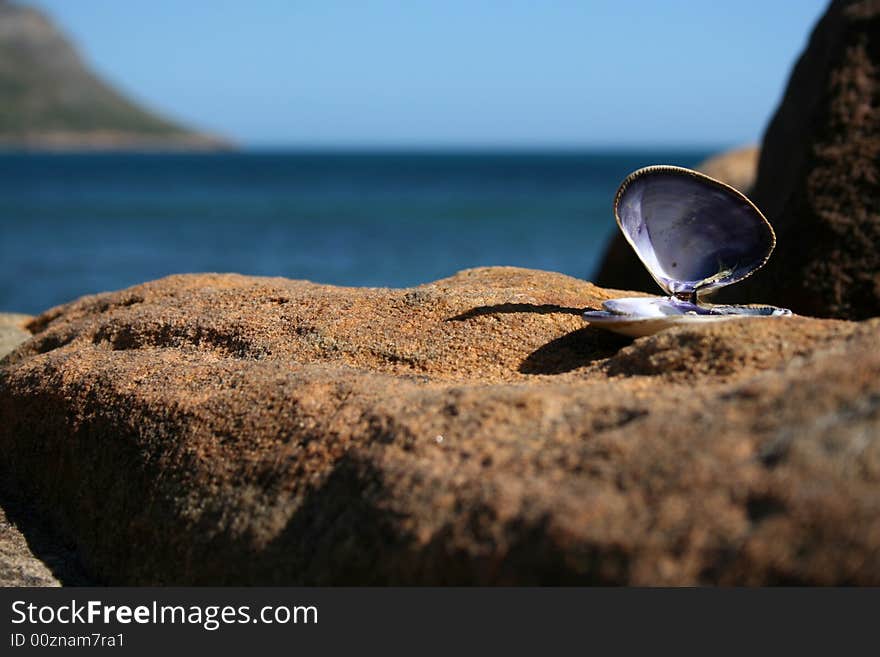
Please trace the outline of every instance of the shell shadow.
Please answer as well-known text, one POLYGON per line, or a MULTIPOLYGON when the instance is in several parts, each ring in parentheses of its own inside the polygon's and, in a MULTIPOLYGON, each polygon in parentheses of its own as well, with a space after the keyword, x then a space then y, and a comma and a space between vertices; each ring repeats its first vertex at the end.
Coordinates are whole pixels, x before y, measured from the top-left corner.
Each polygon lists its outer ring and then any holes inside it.
MULTIPOLYGON (((623 347, 633 342, 629 338, 591 327, 584 327, 549 342, 531 353, 523 360, 518 369, 519 373, 549 375, 566 373, 596 361, 606 359, 614 355, 623 347)), ((447 321, 463 321, 479 316, 506 313, 568 314, 580 316, 584 312, 584 308, 576 308, 549 304, 503 303, 493 305, 476 307, 446 320, 447 321)))
POLYGON ((579 315, 583 313, 584 309, 580 308, 566 307, 553 304, 503 303, 493 305, 476 307, 458 315, 449 318, 445 321, 464 321, 476 317, 484 315, 522 313, 553 314, 557 313, 579 315))
POLYGON ((525 374, 542 374, 547 375, 562 374, 592 363, 612 357, 623 347, 631 344, 633 339, 592 327, 585 327, 550 341, 527 356, 520 365, 519 372, 525 374))

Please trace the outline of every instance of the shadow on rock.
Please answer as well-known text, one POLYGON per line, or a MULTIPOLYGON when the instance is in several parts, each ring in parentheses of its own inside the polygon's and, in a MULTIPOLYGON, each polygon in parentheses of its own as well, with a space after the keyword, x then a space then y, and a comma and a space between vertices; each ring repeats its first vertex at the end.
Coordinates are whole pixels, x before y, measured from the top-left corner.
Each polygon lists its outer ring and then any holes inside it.
POLYGON ((628 557, 615 546, 583 545, 574 557, 558 545, 547 528, 549 518, 519 519, 503 525, 501 546, 487 524, 497 513, 488 500, 454 501, 467 509, 461 517, 438 529, 431 539, 421 544, 407 528, 412 519, 387 505, 387 500, 398 499, 400 492, 388 487, 382 472, 364 459, 349 455, 343 457, 325 483, 310 494, 258 561, 272 568, 260 569, 241 583, 327 585, 509 585, 618 584, 628 582, 628 557))
POLYGON ((629 338, 591 327, 586 327, 567 334, 542 346, 527 356, 520 366, 519 371, 524 374, 560 374, 574 370, 597 361, 606 359, 615 355, 619 350, 633 342, 629 338))
POLYGON ((553 304, 504 303, 493 305, 476 307, 458 315, 447 319, 446 321, 462 321, 485 315, 523 313, 550 314, 565 314, 580 315, 584 312, 584 308, 577 308, 560 306, 553 304))
POLYGON ((86 586, 98 584, 95 580, 87 574, 74 547, 63 540, 57 534, 37 513, 5 479, 0 479, 0 506, 8 519, 21 533, 27 543, 27 547, 36 559, 42 562, 63 586, 86 586))

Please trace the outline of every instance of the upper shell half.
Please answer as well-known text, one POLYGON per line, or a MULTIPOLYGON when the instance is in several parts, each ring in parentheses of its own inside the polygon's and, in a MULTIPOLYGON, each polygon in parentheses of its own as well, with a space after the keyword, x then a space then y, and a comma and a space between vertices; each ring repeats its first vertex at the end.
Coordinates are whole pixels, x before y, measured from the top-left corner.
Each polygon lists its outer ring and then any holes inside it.
POLYGON ((755 205, 741 193, 728 185, 692 170, 671 166, 652 166, 635 171, 625 179, 615 197, 614 212, 621 231, 658 284, 669 294, 700 295, 744 279, 766 263, 775 245, 775 236, 771 226, 755 205))

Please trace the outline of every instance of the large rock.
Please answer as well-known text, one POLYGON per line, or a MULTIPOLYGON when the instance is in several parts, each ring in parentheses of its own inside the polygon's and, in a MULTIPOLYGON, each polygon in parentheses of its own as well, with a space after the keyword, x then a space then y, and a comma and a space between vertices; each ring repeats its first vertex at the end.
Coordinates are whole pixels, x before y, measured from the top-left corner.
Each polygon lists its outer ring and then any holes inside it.
POLYGON ((50 311, 28 325, 35 335, 0 366, 0 467, 32 497, 60 532, 73 539, 93 575, 115 584, 612 583, 651 584, 880 583, 880 320, 861 323, 800 318, 733 321, 700 328, 679 328, 633 342, 583 325, 578 312, 618 293, 561 275, 508 268, 469 270, 448 279, 409 290, 339 288, 295 281, 224 275, 179 276, 92 297, 50 311))
MULTIPOLYGON (((596 274, 596 284, 604 286, 649 292, 653 294, 661 294, 660 288, 651 277, 631 247, 619 231, 615 231, 608 244, 596 274)), ((697 165, 696 169, 741 191, 748 194, 754 184, 760 150, 756 147, 750 146, 730 150, 709 158, 697 165)))
POLYGON ((747 146, 722 153, 709 158, 697 165, 697 169, 707 175, 723 182, 747 194, 751 191, 754 185, 761 150, 756 146, 747 146))
POLYGON ((880 104, 880 1, 833 2, 814 30, 807 47, 793 71, 783 100, 766 132, 753 197, 777 230, 778 249, 766 268, 736 288, 736 297, 775 303, 805 314, 856 319, 880 315, 880 104))

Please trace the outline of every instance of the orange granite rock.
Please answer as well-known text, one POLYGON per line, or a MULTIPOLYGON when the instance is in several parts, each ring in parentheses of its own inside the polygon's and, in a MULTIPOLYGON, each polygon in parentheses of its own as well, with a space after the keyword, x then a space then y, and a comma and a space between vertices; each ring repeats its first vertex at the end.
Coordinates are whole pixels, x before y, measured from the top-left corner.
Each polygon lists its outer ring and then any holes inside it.
POLYGON ((177 276, 83 299, 47 312, 28 324, 34 336, 0 364, 0 467, 35 503, 60 533, 74 541, 92 577, 113 584, 670 584, 880 584, 880 323, 792 318, 736 321, 670 331, 633 341, 586 326, 579 312, 619 293, 555 273, 485 267, 409 290, 342 288, 289 280, 212 274, 177 276))
POLYGON ((814 30, 808 45, 792 71, 783 100, 766 130, 753 197, 777 231, 778 249, 766 268, 730 292, 728 299, 779 302, 799 313, 850 319, 863 319, 880 315, 880 105, 880 3, 875 0, 833 0, 814 30))

